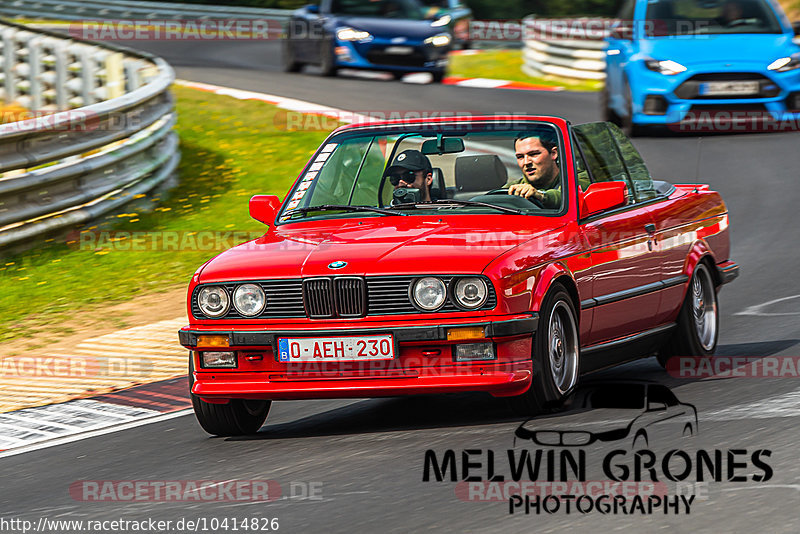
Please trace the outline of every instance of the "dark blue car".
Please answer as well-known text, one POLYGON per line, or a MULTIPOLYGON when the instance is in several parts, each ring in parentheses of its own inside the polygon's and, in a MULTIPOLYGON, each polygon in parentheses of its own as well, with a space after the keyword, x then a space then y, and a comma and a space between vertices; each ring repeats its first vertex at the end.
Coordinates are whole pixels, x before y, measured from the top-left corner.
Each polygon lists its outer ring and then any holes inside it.
POLYGON ((415 0, 322 0, 319 5, 308 5, 294 12, 288 26, 283 49, 285 71, 297 72, 306 64, 319 65, 324 76, 334 76, 339 68, 350 68, 389 71, 398 79, 408 72, 430 72, 436 82, 441 81, 445 73, 448 52, 451 48, 452 36, 448 27, 452 17, 433 14, 415 0))

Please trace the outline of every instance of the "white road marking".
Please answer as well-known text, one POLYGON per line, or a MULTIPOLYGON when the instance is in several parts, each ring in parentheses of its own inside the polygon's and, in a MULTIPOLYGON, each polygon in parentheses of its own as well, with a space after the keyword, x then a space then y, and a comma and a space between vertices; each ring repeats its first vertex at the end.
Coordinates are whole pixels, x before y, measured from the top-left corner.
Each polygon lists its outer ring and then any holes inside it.
POLYGON ((760 304, 748 307, 742 311, 734 313, 734 315, 751 316, 791 316, 800 315, 800 311, 794 312, 767 312, 765 309, 775 304, 786 301, 796 299, 800 299, 800 295, 795 295, 791 296, 776 299, 760 304))
POLYGON ((473 78, 457 82, 455 85, 466 87, 491 88, 496 88, 510 83, 510 81, 508 80, 488 79, 484 78, 473 78))
POLYGON ((772 418, 795 417, 800 416, 800 389, 789 393, 773 397, 757 402, 734 406, 724 409, 706 413, 700 415, 700 421, 707 420, 738 420, 750 418, 758 419, 765 418, 772 418))
POLYGON ((148 417, 113 426, 100 429, 43 441, 20 447, 0 452, 0 458, 8 457, 82 440, 133 428, 149 424, 168 420, 193 413, 191 409, 186 409, 180 411, 148 417))

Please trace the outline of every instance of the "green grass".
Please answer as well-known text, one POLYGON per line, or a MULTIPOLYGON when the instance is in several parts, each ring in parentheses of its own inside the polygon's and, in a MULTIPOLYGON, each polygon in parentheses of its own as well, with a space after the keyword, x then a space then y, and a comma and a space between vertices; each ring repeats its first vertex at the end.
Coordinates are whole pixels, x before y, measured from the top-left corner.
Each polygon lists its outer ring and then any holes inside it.
POLYGON ((448 75, 457 77, 474 78, 478 77, 509 80, 549 86, 559 86, 569 90, 582 91, 599 91, 602 87, 602 82, 592 81, 576 81, 552 76, 540 77, 530 77, 521 70, 523 62, 522 51, 516 49, 504 50, 481 50, 479 54, 469 55, 451 55, 448 75))
POLYGON ((248 198, 258 193, 284 195, 311 154, 327 135, 328 131, 295 131, 290 135, 274 125, 285 121, 285 112, 271 105, 256 101, 246 101, 175 86, 179 119, 177 127, 181 140, 180 184, 164 195, 139 199, 156 207, 147 212, 130 207, 80 235, 75 232, 70 238, 53 241, 33 250, 0 259, 0 341, 21 337, 30 337, 84 311, 178 284, 187 284, 197 267, 221 250, 198 250, 193 245, 198 232, 236 232, 240 236, 261 235, 267 227, 249 217, 248 198), (184 250, 131 250, 149 242, 129 239, 92 241, 98 229, 131 232, 148 232, 152 235, 178 235, 184 250))

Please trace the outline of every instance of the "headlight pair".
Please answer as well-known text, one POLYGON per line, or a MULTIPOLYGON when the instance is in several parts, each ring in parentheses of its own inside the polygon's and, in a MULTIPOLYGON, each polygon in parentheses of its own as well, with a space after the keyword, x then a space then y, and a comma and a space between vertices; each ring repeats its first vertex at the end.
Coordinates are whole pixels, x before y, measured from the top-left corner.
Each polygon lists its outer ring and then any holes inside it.
MULTIPOLYGON (((450 283, 452 291, 452 297, 459 307, 469 310, 479 309, 488 299, 488 287, 484 279, 477 277, 459 277, 453 279, 450 283)), ((425 311, 436 311, 444 305, 448 297, 448 289, 443 280, 436 277, 425 277, 415 281, 411 288, 411 297, 415 305, 425 311)))
MULTIPOLYGON (((255 284, 241 284, 233 291, 233 305, 237 312, 246 317, 257 316, 266 306, 266 296, 262 288, 255 284)), ((209 317, 219 317, 225 315, 230 307, 231 300, 226 289, 220 286, 207 286, 200 290, 197 297, 197 303, 201 311, 209 317)))

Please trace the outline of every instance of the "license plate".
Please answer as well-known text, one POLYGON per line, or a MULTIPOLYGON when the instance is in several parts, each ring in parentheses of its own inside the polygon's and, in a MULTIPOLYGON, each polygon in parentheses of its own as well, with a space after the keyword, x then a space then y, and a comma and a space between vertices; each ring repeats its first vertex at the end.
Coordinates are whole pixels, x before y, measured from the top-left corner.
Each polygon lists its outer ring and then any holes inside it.
POLYGON ((758 81, 740 81, 738 82, 709 82, 700 84, 700 95, 705 96, 747 95, 752 94, 758 94, 760 89, 760 85, 758 81))
POLYGON ((404 46, 390 46, 385 49, 385 53, 389 54, 406 55, 410 54, 414 51, 412 47, 404 46))
POLYGON ((394 358, 394 346, 392 334, 384 335, 358 336, 317 337, 311 338, 278 338, 279 362, 298 362, 351 361, 389 360, 394 358))

